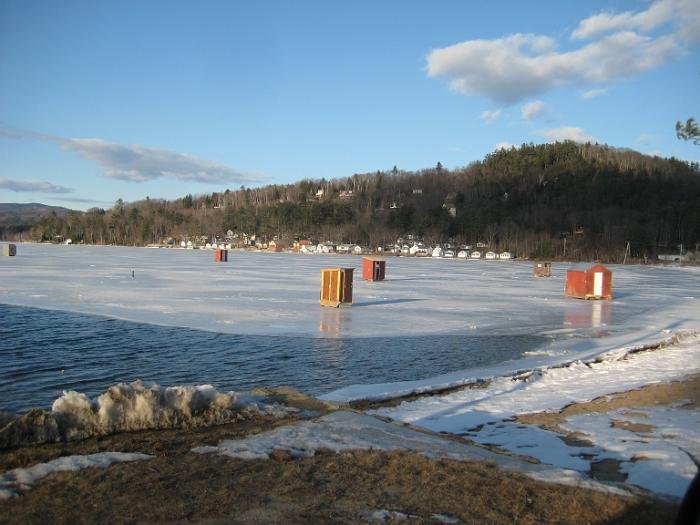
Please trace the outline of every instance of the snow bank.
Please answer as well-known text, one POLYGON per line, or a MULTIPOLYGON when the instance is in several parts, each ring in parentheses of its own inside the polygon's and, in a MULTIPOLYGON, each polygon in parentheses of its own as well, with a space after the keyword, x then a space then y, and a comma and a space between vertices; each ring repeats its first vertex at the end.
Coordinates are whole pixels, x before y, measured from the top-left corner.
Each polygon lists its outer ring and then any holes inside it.
POLYGON ((694 373, 700 372, 700 335, 687 335, 674 344, 653 350, 623 354, 615 353, 588 363, 577 361, 567 366, 534 371, 526 374, 493 378, 484 388, 469 388, 442 396, 433 396, 402 403, 396 407, 378 409, 377 414, 428 428, 432 430, 460 433, 480 425, 513 417, 519 414, 558 410, 572 403, 588 401, 607 394, 626 391, 650 384, 680 379, 694 373))
POLYGON ((533 426, 520 424, 513 419, 520 414, 559 410, 572 403, 586 402, 605 395, 632 390, 651 384, 678 380, 700 371, 700 334, 681 337, 673 344, 653 350, 630 353, 612 352, 605 357, 589 363, 575 362, 568 366, 537 371, 519 376, 497 377, 482 388, 471 388, 441 396, 432 396, 369 412, 436 431, 462 435, 481 443, 499 446, 518 454, 530 456, 559 467, 587 472, 593 462, 603 459, 612 459, 621 462, 621 471, 629 475, 627 482, 663 494, 682 496, 697 471, 691 456, 700 457, 700 416, 698 411, 672 407, 652 409, 634 409, 641 417, 619 412, 608 414, 592 414, 570 418, 563 427, 567 430, 580 433, 582 438, 591 442, 591 446, 569 446, 554 434, 533 426), (619 426, 613 427, 611 418, 653 426, 653 430, 641 436, 619 426))
MULTIPOLYGON (((500 365, 457 371, 421 380, 365 385, 353 385, 330 392, 319 397, 323 400, 336 403, 348 403, 361 400, 372 401, 384 401, 419 394, 430 394, 467 385, 482 385, 486 383, 492 384, 518 378, 531 378, 543 375, 567 374, 566 369, 570 370, 581 367, 588 368, 593 364, 623 360, 632 355, 644 351, 657 351, 675 344, 679 341, 697 337, 696 332, 682 331, 672 335, 665 333, 664 339, 655 339, 649 333, 637 334, 638 344, 630 343, 628 334, 603 340, 589 340, 571 344, 578 346, 575 350, 557 353, 539 351, 536 355, 547 355, 547 358, 532 357, 506 362, 500 365), (571 355, 576 355, 578 359, 571 361, 571 355)), ((672 369, 676 369, 679 363, 674 363, 672 369)), ((661 359, 661 355, 655 354, 661 359)))
POLYGON ((221 424, 256 416, 284 417, 297 409, 267 403, 260 397, 242 396, 235 392, 220 393, 211 385, 164 387, 154 384, 148 385, 138 380, 130 384, 121 383, 110 387, 96 399, 91 400, 84 394, 73 391, 67 391, 53 403, 51 412, 35 409, 9 423, 0 430, 0 448, 30 444, 81 439, 97 435, 104 435, 118 432, 151 429, 180 428, 191 428, 221 424))
POLYGON ((154 456, 140 453, 102 452, 89 455, 77 455, 61 457, 46 463, 42 463, 26 468, 19 468, 0 474, 0 500, 16 496, 25 491, 30 490, 32 485, 41 479, 55 472, 74 471, 86 468, 105 468, 115 463, 149 459, 154 456))

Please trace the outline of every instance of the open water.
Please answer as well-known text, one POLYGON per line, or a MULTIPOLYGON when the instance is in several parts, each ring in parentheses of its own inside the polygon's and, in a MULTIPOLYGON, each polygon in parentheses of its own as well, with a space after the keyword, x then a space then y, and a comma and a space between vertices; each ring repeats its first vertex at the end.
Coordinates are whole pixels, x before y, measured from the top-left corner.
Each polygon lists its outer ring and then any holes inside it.
POLYGON ((488 335, 476 336, 454 335, 404 337, 398 334, 389 337, 353 338, 330 338, 236 335, 137 323, 96 316, 0 304, 0 411, 22 412, 34 407, 47 408, 65 390, 74 390, 95 397, 112 384, 140 379, 166 386, 190 384, 212 384, 220 390, 247 390, 260 386, 290 386, 314 396, 353 384, 367 384, 422 379, 457 370, 490 365, 521 357, 523 352, 540 347, 551 339, 536 335, 488 335))

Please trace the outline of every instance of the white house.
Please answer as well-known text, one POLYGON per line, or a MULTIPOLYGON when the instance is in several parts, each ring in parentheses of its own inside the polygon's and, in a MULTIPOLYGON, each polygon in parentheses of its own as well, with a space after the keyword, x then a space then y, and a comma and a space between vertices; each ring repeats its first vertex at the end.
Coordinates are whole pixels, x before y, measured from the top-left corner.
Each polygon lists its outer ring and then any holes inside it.
POLYGON ((512 259, 512 256, 510 252, 505 251, 500 253, 499 258, 505 260, 512 259))
POLYGON ((486 252, 485 257, 487 259, 492 260, 496 259, 496 253, 491 251, 487 251, 489 252, 486 252))
POLYGON ((441 257, 443 256, 443 252, 442 248, 438 246, 439 247, 435 247, 432 252, 432 257, 441 257))
POLYGON ((481 257, 481 252, 477 250, 471 252, 470 257, 472 259, 480 259, 481 257))

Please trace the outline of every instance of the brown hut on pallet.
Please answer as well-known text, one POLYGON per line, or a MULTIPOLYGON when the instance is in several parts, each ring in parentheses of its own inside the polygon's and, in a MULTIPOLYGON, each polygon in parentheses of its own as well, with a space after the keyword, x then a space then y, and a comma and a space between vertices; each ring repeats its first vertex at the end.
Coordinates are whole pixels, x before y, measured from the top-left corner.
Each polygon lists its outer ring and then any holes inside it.
POLYGON ((533 272, 534 277, 551 277, 552 273, 551 264, 550 262, 538 262, 534 264, 533 272))
POLYGON ((574 270, 567 271, 565 294, 568 297, 583 299, 612 299, 612 272, 603 265, 599 264, 584 271, 574 270))
POLYGON ((320 304, 324 306, 336 307, 343 306, 351 306, 352 302, 353 272, 353 268, 334 268, 330 269, 325 269, 321 270, 321 279, 320 304))

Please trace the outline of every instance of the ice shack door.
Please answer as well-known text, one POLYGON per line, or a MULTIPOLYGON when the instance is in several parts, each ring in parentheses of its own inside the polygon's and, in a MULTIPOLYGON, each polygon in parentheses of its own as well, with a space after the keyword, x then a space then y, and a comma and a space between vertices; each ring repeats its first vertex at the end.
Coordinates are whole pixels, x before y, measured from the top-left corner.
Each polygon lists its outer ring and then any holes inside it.
POLYGON ((593 290, 594 296, 599 297, 603 295, 603 272, 594 272, 594 283, 593 290))

